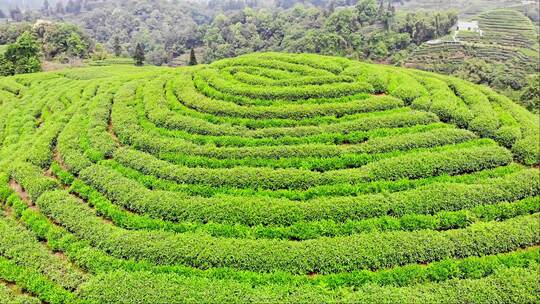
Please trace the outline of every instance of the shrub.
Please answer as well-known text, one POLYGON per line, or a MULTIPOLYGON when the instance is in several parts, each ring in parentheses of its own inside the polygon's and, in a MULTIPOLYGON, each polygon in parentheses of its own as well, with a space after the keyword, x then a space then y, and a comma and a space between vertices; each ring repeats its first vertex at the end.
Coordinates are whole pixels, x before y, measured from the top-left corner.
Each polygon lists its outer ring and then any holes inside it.
POLYGON ((540 201, 538 117, 492 90, 457 79, 426 72, 373 65, 341 58, 302 54, 261 53, 180 69, 161 67, 105 66, 5 77, 0 80, 0 302, 37 301, 49 303, 152 302, 364 302, 368 303, 419 302, 530 303, 536 299, 540 201))
POLYGON ((56 187, 57 186, 57 182, 50 178, 44 177, 41 169, 37 167, 30 164, 21 162, 12 165, 10 174, 13 179, 20 184, 20 185, 28 194, 30 198, 34 200, 38 198, 41 194, 56 187))
POLYGON ((513 148, 513 151, 519 161, 527 165, 536 165, 540 164, 540 137, 536 136, 530 136, 517 141, 513 148))

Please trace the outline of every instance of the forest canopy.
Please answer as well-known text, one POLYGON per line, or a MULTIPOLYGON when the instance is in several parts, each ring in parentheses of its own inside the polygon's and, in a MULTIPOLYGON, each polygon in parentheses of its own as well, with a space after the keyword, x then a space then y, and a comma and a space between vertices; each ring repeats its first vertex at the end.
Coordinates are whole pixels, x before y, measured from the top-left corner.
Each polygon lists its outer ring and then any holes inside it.
POLYGON ((220 59, 256 51, 308 52, 398 63, 416 46, 425 41, 447 34, 457 20, 457 11, 429 12, 425 11, 411 12, 397 11, 393 0, 346 0, 333 1, 325 0, 297 1, 289 0, 269 1, 259 0, 201 1, 194 3, 159 0, 130 0, 108 1, 84 0, 54 1, 45 0, 39 9, 23 12, 15 7, 10 13, 15 19, 31 21, 43 18, 68 21, 80 25, 92 37, 112 51, 120 50, 122 55, 132 55, 137 44, 143 45, 148 62, 155 65, 170 64, 182 54, 188 56, 194 47, 202 57, 201 61, 206 63, 220 59))
POLYGON ((41 70, 40 58, 47 60, 54 60, 62 62, 67 62, 75 58, 83 59, 89 56, 92 52, 95 45, 94 40, 87 35, 76 25, 56 22, 40 21, 33 24, 26 22, 5 24, 0 26, 0 45, 8 45, 5 53, 0 55, 0 75, 9 75, 22 73, 33 72, 41 70))

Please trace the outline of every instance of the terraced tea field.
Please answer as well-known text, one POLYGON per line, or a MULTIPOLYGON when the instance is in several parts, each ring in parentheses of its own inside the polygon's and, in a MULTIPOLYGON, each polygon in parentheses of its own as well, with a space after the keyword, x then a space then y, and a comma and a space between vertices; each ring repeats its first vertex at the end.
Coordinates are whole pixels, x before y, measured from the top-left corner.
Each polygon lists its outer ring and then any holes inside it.
POLYGON ((458 11, 461 17, 471 17, 487 10, 512 7, 522 10, 529 9, 533 10, 538 5, 537 3, 523 4, 523 1, 513 0, 457 0, 453 1, 437 0, 407 0, 403 1, 397 1, 394 3, 399 4, 398 8, 410 11, 426 10, 437 11, 450 9, 458 11))
POLYGON ((0 78, 0 196, 3 211, 0 215, 0 302, 35 303, 111 303, 260 302, 465 303, 530 303, 538 301, 539 221, 539 118, 492 90, 455 79, 419 71, 365 64, 340 58, 306 55, 260 53, 189 68, 95 67, 0 78))
POLYGON ((516 10, 500 9, 485 12, 471 19, 477 21, 482 32, 482 36, 476 32, 461 30, 455 34, 456 42, 450 37, 442 38, 443 43, 437 44, 423 43, 407 60, 407 66, 426 70, 444 72, 455 69, 470 59, 481 59, 489 63, 504 63, 506 68, 509 73, 521 72, 522 74, 533 73, 539 70, 539 48, 537 27, 524 15, 516 10))

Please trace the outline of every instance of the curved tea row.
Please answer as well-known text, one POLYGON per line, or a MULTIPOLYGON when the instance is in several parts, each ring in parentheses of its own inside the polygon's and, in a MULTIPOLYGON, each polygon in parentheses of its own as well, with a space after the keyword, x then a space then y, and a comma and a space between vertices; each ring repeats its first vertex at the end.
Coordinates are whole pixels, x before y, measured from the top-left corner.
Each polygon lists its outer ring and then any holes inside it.
POLYGON ((538 264, 540 194, 538 117, 489 89, 444 76, 315 55, 264 53, 219 61, 210 65, 176 69, 163 68, 97 67, 0 79, 0 194, 3 210, 0 220, 0 300, 57 303, 311 302, 396 302, 444 300, 448 302, 535 302, 538 264))

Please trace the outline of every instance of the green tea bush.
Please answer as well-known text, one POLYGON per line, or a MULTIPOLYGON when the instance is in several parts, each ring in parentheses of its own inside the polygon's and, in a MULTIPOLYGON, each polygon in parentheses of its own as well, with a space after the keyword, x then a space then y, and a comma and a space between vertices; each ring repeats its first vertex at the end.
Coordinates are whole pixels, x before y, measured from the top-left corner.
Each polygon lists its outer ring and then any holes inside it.
POLYGON ((56 256, 48 254, 46 247, 42 246, 32 234, 26 231, 11 220, 3 219, 0 222, 0 231, 3 241, 0 248, 1 256, 11 261, 42 273, 64 289, 73 289, 77 286, 85 279, 85 275, 65 261, 56 256), (33 257, 28 260, 28 256, 33 257))
POLYGON ((276 302, 283 303, 333 302, 339 299, 343 299, 347 302, 370 303, 401 303, 421 301, 428 303, 434 303, 443 300, 448 303, 462 303, 466 302, 483 303, 489 303, 494 300, 503 303, 521 302, 526 303, 536 301, 536 288, 537 284, 536 275, 537 268, 530 268, 522 269, 518 268, 498 271, 489 277, 480 279, 454 280, 446 282, 407 287, 381 287, 375 284, 369 284, 358 290, 343 289, 331 292, 324 288, 308 286, 290 287, 282 287, 278 285, 273 285, 254 288, 231 281, 225 280, 220 281, 196 278, 178 278, 172 275, 162 274, 153 274, 149 272, 134 272, 116 271, 109 274, 100 276, 84 285, 80 294, 84 297, 96 302, 109 301, 117 302, 134 303, 141 301, 150 303, 165 300, 172 303, 182 302, 195 298, 208 299, 209 303, 237 302, 242 303, 276 302), (126 301, 125 294, 132 294, 134 298, 126 301), (153 287, 142 282, 157 282, 153 287), (114 289, 109 287, 109 283, 119 287, 114 289))
POLYGON ((423 214, 445 210, 452 211, 484 204, 516 200, 532 195, 538 195, 540 185, 534 171, 524 171, 498 180, 491 185, 433 184, 413 190, 393 193, 388 197, 384 195, 371 195, 356 197, 343 197, 315 199, 303 202, 298 202, 274 198, 254 197, 247 200, 243 197, 191 197, 181 193, 166 191, 150 191, 137 183, 108 168, 100 166, 93 166, 81 172, 82 180, 102 193, 112 201, 125 208, 157 218, 175 221, 236 223, 248 225, 290 225, 296 222, 322 219, 338 221, 357 220, 386 215, 401 215, 415 213, 423 214), (452 193, 453 197, 448 199, 446 193, 452 193))
POLYGON ((530 136, 517 141, 513 148, 513 151, 517 159, 523 163, 529 165, 536 165, 540 164, 540 136, 530 136))
POLYGON ((294 243, 269 240, 235 240, 227 239, 210 241, 206 236, 194 234, 174 235, 163 232, 129 232, 113 226, 99 224, 101 220, 92 216, 92 212, 78 203, 65 192, 52 192, 41 197, 37 203, 44 213, 63 223, 68 230, 77 231, 78 236, 114 255, 123 256, 128 252, 137 260, 146 260, 155 261, 161 264, 173 264, 177 263, 206 268, 210 266, 218 267, 229 266, 237 268, 258 271, 286 270, 295 273, 303 273, 316 272, 327 273, 357 269, 388 267, 415 262, 427 262, 447 257, 464 257, 470 255, 471 250, 484 254, 493 254, 509 248, 517 248, 534 244, 540 240, 536 232, 539 227, 538 215, 521 217, 499 223, 474 224, 468 228, 442 232, 423 231, 411 232, 396 232, 361 234, 356 236, 294 243), (203 259, 186 254, 191 251, 204 253, 203 259), (335 252, 321 251, 325 246, 341 249, 335 252), (266 250, 272 250, 272 260, 267 259, 266 250), (350 262, 339 263, 346 256, 350 262), (476 245, 481 238, 483 246, 476 245), (394 252, 390 256, 385 252, 394 252))
POLYGON ((206 303, 210 302, 267 303, 536 303, 540 236, 539 118, 491 89, 437 74, 370 64, 342 58, 303 54, 257 53, 195 66, 179 68, 119 65, 73 69, 0 78, 0 303, 206 303))
POLYGON ((43 176, 43 172, 40 168, 30 164, 21 162, 12 165, 10 173, 11 177, 28 193, 29 197, 35 200, 44 192, 52 189, 56 187, 58 183, 54 180, 50 178, 43 176))
POLYGON ((28 295, 22 295, 18 294, 6 286, 2 284, 0 284, 0 300, 4 303, 22 304, 26 304, 41 303, 39 299, 27 296, 28 295))

